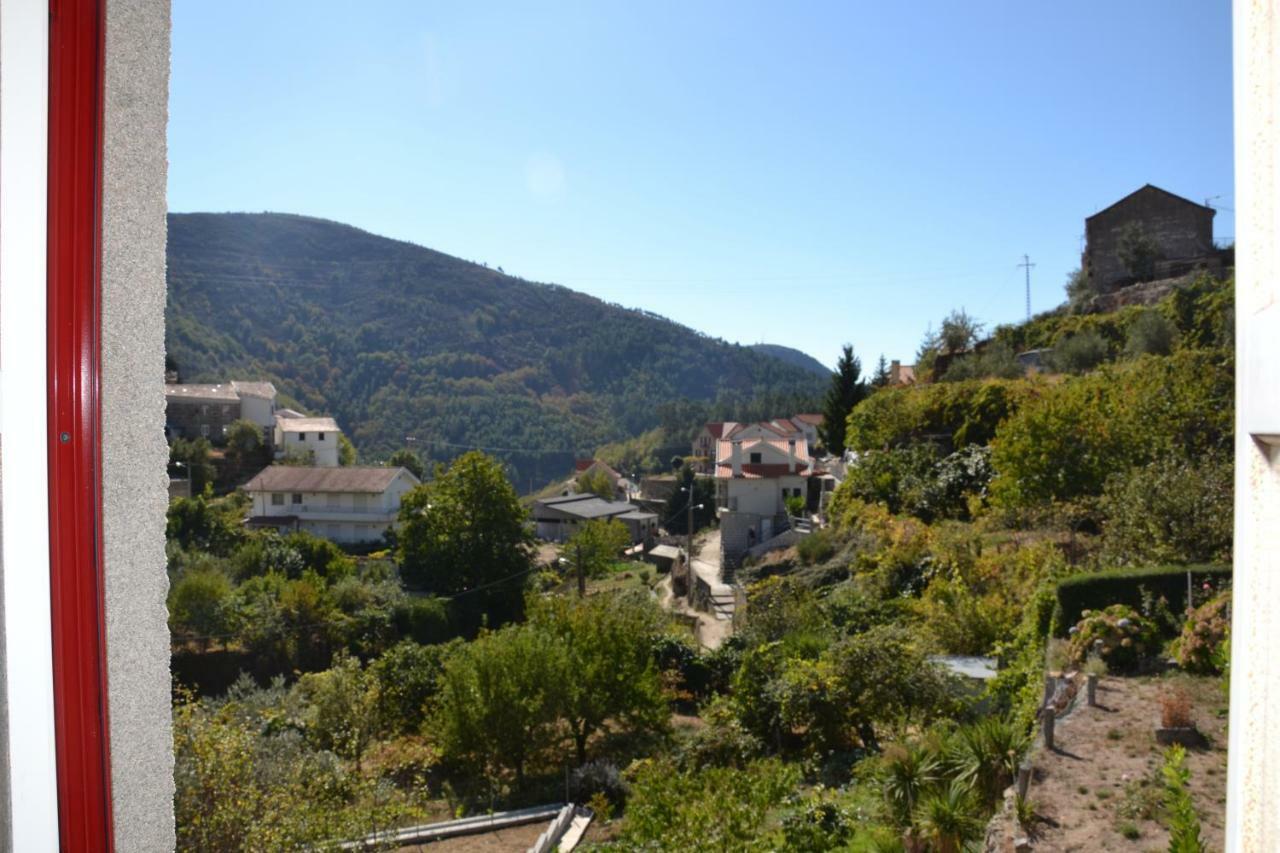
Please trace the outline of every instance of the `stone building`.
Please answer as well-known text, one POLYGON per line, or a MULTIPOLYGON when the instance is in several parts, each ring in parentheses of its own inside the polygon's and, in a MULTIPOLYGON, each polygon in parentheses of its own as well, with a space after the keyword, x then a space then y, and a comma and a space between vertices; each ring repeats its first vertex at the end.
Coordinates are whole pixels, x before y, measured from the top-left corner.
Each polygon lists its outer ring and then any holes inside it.
POLYGON ((1158 247, 1154 275, 1161 278, 1186 273, 1197 266, 1216 267, 1219 263, 1213 241, 1213 209, 1148 184, 1086 219, 1086 245, 1081 265, 1097 292, 1106 292, 1132 282, 1133 276, 1119 257, 1121 237, 1129 227, 1136 225, 1158 247))
POLYGON ((233 381, 223 384, 169 384, 165 386, 166 414, 166 432, 170 438, 194 438, 203 436, 217 445, 224 440, 226 431, 234 421, 242 418, 250 420, 262 427, 264 442, 271 446, 275 427, 276 401, 277 391, 270 382, 233 381))

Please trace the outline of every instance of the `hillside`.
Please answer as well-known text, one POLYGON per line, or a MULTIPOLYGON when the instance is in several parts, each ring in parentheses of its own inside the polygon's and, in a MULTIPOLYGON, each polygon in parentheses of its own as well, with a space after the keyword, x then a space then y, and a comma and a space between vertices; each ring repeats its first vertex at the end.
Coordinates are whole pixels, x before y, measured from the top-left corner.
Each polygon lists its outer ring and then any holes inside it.
POLYGON ((565 469, 574 454, 651 429, 659 422, 658 406, 682 398, 727 406, 769 394, 820 393, 826 381, 812 372, 745 347, 714 339, 656 315, 611 304, 560 286, 534 283, 416 245, 384 238, 335 222, 284 214, 173 214, 169 216, 167 346, 187 382, 263 375, 305 409, 333 414, 367 458, 389 453, 413 435, 422 455, 444 461, 466 447, 510 448, 519 451, 500 454, 514 465, 516 477, 542 480, 565 469))
POLYGON ((775 344, 760 343, 751 345, 751 349, 759 353, 770 356, 823 377, 829 377, 832 371, 809 354, 797 349, 775 344))

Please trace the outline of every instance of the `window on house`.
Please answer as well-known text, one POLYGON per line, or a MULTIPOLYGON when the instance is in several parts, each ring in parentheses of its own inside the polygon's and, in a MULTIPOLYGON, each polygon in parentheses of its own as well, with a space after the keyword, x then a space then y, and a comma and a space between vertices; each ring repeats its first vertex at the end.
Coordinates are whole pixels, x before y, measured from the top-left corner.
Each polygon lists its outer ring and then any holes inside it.
POLYGON ((324 441, 326 438, 326 434, 322 432, 318 433, 317 440, 320 441, 324 441))
POLYGON ((272 505, 277 506, 284 506, 284 495, 280 493, 271 493, 271 501, 272 505))
POLYGON ((291 496, 291 500, 292 504, 297 505, 302 504, 303 500, 302 494, 298 493, 293 493, 291 496))
POLYGON ((202 424, 200 427, 200 431, 202 436, 207 438, 210 433, 210 428, 208 424, 202 424))
POLYGON ((762 454, 758 452, 752 452, 749 457, 750 464, 760 464, 762 461, 762 454))
POLYGON ((306 439, 306 434, 305 432, 302 432, 298 433, 298 440, 301 441, 305 441, 306 439))

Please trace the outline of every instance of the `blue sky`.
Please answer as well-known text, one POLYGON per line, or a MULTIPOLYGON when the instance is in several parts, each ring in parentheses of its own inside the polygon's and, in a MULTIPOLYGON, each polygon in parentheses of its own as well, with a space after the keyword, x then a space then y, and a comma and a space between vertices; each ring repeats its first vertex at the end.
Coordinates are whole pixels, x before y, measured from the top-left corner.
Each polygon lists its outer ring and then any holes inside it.
POLYGON ((833 364, 843 342, 852 342, 868 368, 878 354, 910 361, 926 327, 959 306, 992 326, 1024 315, 1022 254, 1031 255, 1033 311, 1057 305, 1067 273, 1079 264, 1084 217, 1148 182, 1199 201, 1218 195, 1217 237, 1234 234, 1229 1, 881 3, 616 2, 530 3, 174 0, 169 199, 173 211, 283 211, 325 217, 658 313, 728 341, 786 343, 833 364))

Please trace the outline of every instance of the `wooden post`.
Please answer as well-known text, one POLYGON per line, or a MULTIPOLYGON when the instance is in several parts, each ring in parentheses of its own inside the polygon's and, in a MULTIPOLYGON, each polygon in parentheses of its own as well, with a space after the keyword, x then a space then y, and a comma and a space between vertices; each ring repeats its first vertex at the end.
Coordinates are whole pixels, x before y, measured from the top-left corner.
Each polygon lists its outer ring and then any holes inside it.
POLYGON ((1042 710, 1041 716, 1042 720, 1042 725, 1045 747, 1050 750, 1054 750, 1054 734, 1056 718, 1052 706, 1045 706, 1042 710))

